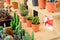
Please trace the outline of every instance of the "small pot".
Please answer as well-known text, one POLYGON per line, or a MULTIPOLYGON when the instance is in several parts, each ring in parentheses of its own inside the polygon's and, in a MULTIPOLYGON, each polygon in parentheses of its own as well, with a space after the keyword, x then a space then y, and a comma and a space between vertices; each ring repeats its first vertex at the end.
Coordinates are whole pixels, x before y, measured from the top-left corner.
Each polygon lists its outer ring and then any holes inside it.
POLYGON ((0 1, 0 7, 3 8, 4 8, 4 2, 2 1, 0 1))
POLYGON ((6 0, 6 3, 9 4, 10 4, 11 0, 6 0))
POLYGON ((18 9, 18 2, 12 2, 12 6, 14 9, 18 9))
POLYGON ((32 20, 26 20, 27 24, 27 27, 32 27, 32 20))
POLYGON ((35 32, 39 31, 39 26, 40 22, 39 24, 32 24, 32 30, 35 32))
POLYGON ((21 16, 22 22, 25 23, 26 21, 26 20, 25 16, 21 16))
POLYGON ((54 13, 58 3, 57 1, 55 2, 47 2, 46 5, 48 12, 50 12, 54 13))
POLYGON ((34 6, 38 6, 38 0, 32 0, 33 7, 34 6))
POLYGON ((45 9, 46 7, 46 0, 38 0, 38 4, 40 9, 45 9))

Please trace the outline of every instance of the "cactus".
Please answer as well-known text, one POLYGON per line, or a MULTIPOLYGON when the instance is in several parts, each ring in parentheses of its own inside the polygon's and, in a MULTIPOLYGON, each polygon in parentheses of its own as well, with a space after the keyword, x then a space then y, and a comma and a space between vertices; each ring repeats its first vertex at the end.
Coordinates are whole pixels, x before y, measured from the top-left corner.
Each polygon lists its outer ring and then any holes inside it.
POLYGON ((32 21, 33 21, 33 24, 38 24, 39 22, 40 24, 39 19, 38 17, 34 17, 32 21))
POLYGON ((13 21, 10 22, 10 25, 13 30, 17 29, 16 28, 16 26, 18 26, 20 20, 18 14, 17 16, 16 12, 14 12, 14 17, 13 21))
POLYGON ((31 40, 34 40, 34 33, 32 31, 32 35, 31 40))

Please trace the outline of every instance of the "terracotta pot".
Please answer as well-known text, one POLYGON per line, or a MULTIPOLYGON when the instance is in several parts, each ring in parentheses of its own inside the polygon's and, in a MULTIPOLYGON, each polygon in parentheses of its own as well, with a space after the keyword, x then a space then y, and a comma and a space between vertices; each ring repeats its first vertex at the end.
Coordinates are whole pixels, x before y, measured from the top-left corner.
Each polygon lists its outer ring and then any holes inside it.
POLYGON ((39 24, 32 24, 32 30, 35 32, 39 31, 39 24))
POLYGON ((18 2, 12 2, 12 6, 14 9, 18 9, 18 2))
POLYGON ((7 34, 12 36, 13 38, 14 36, 14 35, 13 31, 10 27, 6 27, 5 29, 7 34))
POLYGON ((40 9, 45 9, 46 5, 46 0, 38 0, 38 4, 40 9))
POLYGON ((0 7, 4 8, 4 2, 2 1, 0 1, 0 7))
POLYGON ((6 3, 9 4, 10 4, 11 0, 6 0, 6 3))
POLYGON ((58 2, 47 2, 46 5, 48 12, 50 12, 54 13, 57 6, 58 2))
POLYGON ((27 24, 27 27, 32 27, 32 20, 26 20, 27 24))
POLYGON ((25 16, 21 16, 22 22, 25 23, 26 21, 26 20, 25 16))

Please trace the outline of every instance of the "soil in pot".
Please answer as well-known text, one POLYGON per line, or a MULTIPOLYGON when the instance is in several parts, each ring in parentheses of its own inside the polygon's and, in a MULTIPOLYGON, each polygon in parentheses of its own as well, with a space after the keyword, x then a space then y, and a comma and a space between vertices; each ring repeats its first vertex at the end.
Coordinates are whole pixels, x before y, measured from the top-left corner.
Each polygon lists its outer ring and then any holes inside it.
POLYGON ((21 16, 22 22, 25 23, 26 21, 26 20, 25 16, 21 16))
POLYGON ((27 24, 27 27, 32 27, 32 20, 26 20, 27 24))
POLYGON ((33 7, 34 6, 38 6, 38 0, 32 0, 33 7))
POLYGON ((48 12, 50 12, 54 13, 56 10, 56 9, 58 2, 57 1, 55 2, 47 2, 46 5, 48 12))
POLYGON ((10 4, 10 1, 12 0, 6 0, 6 3, 9 4, 10 4))
POLYGON ((18 2, 12 2, 12 6, 14 9, 18 9, 18 2))
POLYGON ((46 5, 46 0, 38 0, 38 4, 40 9, 45 9, 46 5))
POLYGON ((39 31, 39 27, 40 25, 39 24, 41 23, 35 24, 32 23, 32 30, 35 32, 39 31))

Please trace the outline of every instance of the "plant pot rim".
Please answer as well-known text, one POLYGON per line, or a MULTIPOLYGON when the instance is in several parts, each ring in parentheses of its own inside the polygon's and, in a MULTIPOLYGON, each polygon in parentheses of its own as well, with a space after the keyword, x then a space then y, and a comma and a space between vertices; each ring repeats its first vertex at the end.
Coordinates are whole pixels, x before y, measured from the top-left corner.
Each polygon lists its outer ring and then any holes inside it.
POLYGON ((53 2, 47 1, 49 3, 57 3, 58 1, 53 2))
POLYGON ((36 24, 32 23, 34 25, 39 25, 41 23, 36 24))

